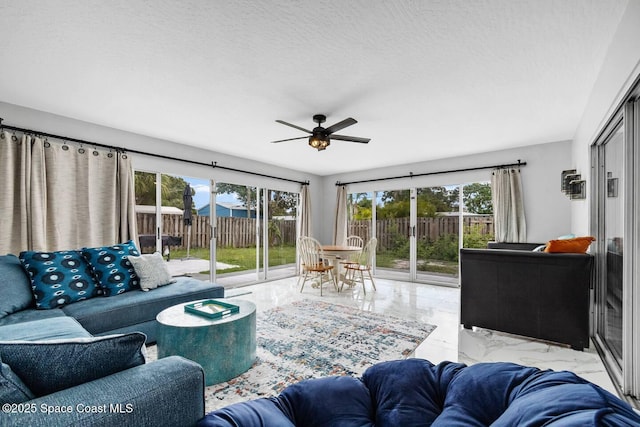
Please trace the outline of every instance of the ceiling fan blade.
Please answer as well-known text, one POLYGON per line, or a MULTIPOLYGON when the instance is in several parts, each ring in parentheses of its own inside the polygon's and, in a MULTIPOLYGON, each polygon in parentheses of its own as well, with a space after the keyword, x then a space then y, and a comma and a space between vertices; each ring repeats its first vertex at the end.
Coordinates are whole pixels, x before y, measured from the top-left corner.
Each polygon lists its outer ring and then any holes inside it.
POLYGON ((302 139, 306 139, 310 137, 307 136, 302 136, 304 137, 300 137, 285 139, 273 141, 270 142, 272 143, 277 143, 289 141, 302 139))
POLYGON ((312 131, 308 130, 293 124, 280 120, 276 120, 276 122, 287 126, 292 127, 299 130, 303 131, 307 133, 312 134, 312 131))
POLYGON ((357 123, 358 122, 354 119, 352 118, 348 118, 331 126, 325 129, 325 133, 330 135, 331 134, 344 128, 352 125, 357 123))
POLYGON ((340 140, 359 143, 363 143, 365 144, 369 142, 371 138, 365 138, 349 136, 331 134, 330 137, 331 140, 340 140))

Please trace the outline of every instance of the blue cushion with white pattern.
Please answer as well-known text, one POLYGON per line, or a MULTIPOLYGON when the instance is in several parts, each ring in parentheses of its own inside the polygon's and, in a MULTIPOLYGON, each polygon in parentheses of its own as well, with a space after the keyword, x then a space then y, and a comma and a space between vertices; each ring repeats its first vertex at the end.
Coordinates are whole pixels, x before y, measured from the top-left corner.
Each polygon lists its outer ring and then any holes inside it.
POLYGON ((41 309, 57 308, 78 301, 90 298, 101 293, 94 278, 89 265, 79 251, 60 251, 56 252, 22 251, 19 257, 22 264, 29 276, 36 304, 36 308, 41 309))
POLYGON ((94 274, 105 296, 111 296, 123 293, 127 291, 140 288, 139 279, 135 272, 134 268, 128 259, 128 256, 140 256, 134 242, 131 240, 127 242, 115 245, 93 248, 83 248, 81 252, 90 265, 94 274))

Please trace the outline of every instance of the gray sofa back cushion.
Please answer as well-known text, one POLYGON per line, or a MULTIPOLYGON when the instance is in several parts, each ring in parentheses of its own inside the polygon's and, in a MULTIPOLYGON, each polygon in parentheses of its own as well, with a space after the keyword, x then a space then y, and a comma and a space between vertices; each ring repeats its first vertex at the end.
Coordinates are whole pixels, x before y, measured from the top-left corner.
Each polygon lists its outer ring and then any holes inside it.
POLYGON ((0 299, 0 318, 35 305, 31 287, 31 283, 18 258, 14 255, 5 255, 0 257, 0 295, 3 295, 0 299))
POLYGON ((119 372, 145 363, 144 347, 146 336, 138 332, 124 335, 44 341, 0 341, 0 357, 36 396, 43 396, 119 372))

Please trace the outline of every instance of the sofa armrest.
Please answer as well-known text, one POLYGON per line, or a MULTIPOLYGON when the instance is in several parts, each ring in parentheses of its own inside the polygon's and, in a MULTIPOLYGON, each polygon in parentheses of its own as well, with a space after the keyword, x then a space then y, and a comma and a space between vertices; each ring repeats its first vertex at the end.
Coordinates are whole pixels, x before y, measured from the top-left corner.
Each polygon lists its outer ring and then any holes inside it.
POLYGON ((160 426, 194 426, 204 415, 204 372, 199 364, 178 356, 171 356, 74 387, 34 399, 23 404, 19 413, 3 413, 2 424, 6 422, 10 425, 48 426, 76 425, 81 426, 147 425, 160 426))
POLYGON ((525 251, 532 251, 538 247, 544 245, 544 243, 518 243, 496 242, 491 241, 487 243, 487 249, 505 249, 525 251))

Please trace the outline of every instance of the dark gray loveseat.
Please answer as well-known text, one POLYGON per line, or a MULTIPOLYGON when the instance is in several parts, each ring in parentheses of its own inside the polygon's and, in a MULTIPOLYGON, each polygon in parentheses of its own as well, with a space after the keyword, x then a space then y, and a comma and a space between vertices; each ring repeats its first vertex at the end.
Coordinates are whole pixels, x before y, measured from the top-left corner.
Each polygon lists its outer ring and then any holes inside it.
POLYGON ((460 249, 461 281, 461 322, 466 329, 474 326, 566 344, 579 351, 589 347, 589 294, 594 256, 586 254, 533 252, 539 244, 494 244, 488 249, 460 249))

